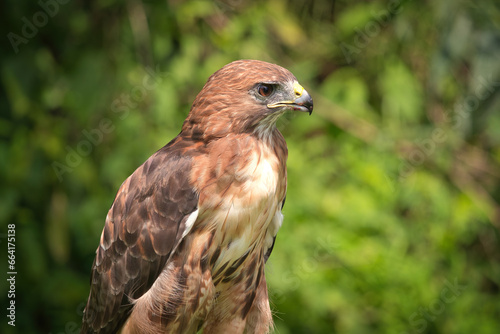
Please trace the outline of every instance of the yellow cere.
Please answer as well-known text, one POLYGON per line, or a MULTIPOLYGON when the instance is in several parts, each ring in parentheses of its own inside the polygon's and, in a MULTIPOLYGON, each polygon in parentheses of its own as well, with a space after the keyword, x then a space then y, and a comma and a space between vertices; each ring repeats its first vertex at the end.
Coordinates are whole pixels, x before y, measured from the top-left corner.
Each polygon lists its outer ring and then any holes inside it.
POLYGON ((304 90, 304 88, 297 82, 295 82, 294 85, 294 91, 296 96, 299 97, 301 96, 304 90))

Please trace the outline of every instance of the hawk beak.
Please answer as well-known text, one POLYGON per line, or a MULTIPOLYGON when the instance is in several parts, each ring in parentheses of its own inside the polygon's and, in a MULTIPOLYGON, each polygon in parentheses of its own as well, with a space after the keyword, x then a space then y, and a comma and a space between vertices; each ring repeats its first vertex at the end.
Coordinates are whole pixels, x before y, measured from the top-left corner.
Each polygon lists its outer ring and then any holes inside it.
POLYGON ((297 110, 307 112, 311 115, 313 108, 313 99, 305 89, 299 84, 295 82, 294 87, 295 99, 292 101, 282 101, 267 105, 268 108, 272 108, 285 107, 293 110, 297 110))
POLYGON ((312 98, 306 90, 303 90, 302 94, 296 99, 294 101, 292 105, 294 110, 299 110, 307 112, 311 115, 313 110, 313 100, 312 98))

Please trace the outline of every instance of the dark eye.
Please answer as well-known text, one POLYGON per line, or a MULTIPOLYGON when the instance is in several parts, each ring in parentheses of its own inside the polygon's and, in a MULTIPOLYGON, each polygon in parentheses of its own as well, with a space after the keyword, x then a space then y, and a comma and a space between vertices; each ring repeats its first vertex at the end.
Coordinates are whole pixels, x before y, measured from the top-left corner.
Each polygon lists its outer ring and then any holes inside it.
POLYGON ((270 84, 259 84, 257 88, 258 90, 258 92, 261 96, 266 97, 270 96, 273 92, 274 90, 274 86, 270 84))

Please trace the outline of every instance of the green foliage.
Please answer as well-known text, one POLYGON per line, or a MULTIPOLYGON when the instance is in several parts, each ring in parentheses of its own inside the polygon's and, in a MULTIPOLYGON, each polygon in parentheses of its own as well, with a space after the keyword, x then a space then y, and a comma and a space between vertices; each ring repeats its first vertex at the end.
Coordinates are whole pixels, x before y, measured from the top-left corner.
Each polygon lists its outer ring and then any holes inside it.
MULTIPOLYGON (((9 326, 5 315, 0 325, 1 333, 76 333, 88 292, 90 269, 104 220, 118 187, 143 161, 177 134, 194 98, 210 74, 228 62, 246 57, 275 62, 291 70, 316 101, 313 116, 290 114, 278 123, 289 145, 288 175, 289 183, 284 222, 266 272, 278 333, 498 333, 500 329, 500 182, 500 61, 500 9, 494 1, 467 2, 359 1, 179 1, 104 0, 89 2, 41 0, 53 4, 44 24, 40 3, 8 1, 2 4, 4 40, 1 57, 0 178, 0 221, 16 225, 16 327, 9 326)), ((7 259, 7 228, 0 232, 1 259, 7 259)), ((1 305, 8 305, 8 281, 0 280, 1 305)))

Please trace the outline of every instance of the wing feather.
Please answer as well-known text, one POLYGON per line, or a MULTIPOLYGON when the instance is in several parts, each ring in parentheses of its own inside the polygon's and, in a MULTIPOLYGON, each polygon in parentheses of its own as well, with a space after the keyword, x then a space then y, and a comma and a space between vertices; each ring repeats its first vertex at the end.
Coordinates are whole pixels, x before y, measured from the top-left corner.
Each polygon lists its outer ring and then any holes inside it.
POLYGON ((191 213, 197 210, 198 196, 190 184, 189 175, 193 161, 193 156, 188 149, 190 144, 178 136, 170 143, 153 155, 122 184, 107 217, 92 269, 91 290, 83 318, 82 333, 116 333, 126 320, 132 309, 134 300, 142 296, 153 284, 165 266, 170 256, 186 233, 186 228, 191 228, 194 221, 188 219, 191 213))

